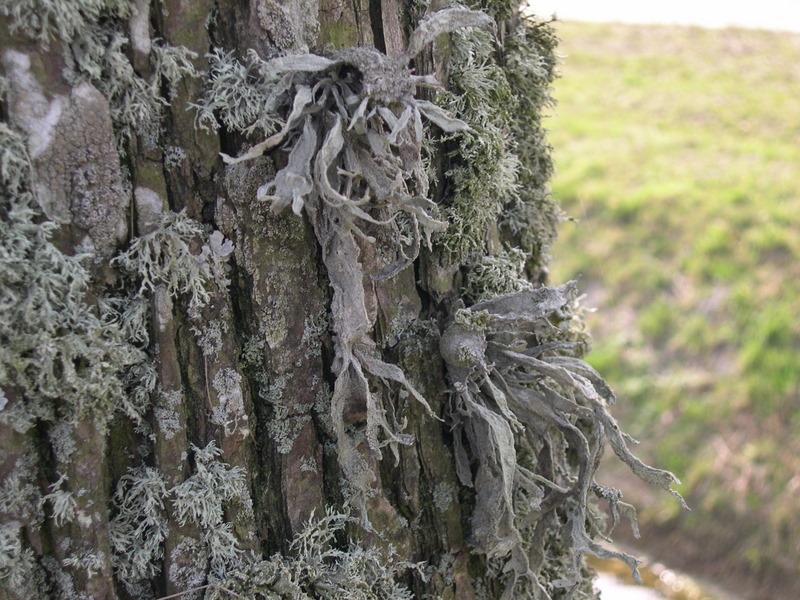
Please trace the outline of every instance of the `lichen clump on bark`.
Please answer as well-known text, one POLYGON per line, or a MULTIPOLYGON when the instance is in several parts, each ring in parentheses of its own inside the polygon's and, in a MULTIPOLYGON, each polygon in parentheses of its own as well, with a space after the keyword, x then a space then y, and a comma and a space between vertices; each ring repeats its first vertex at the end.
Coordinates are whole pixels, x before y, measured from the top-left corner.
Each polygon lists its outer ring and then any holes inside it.
POLYGON ((269 35, 241 38, 270 51, 232 50, 220 12, 244 19, 226 3, 135 0, 22 0, 0 6, 9 41, 2 44, 0 165, 0 424, 5 438, 0 460, 0 586, 13 598, 205 597, 410 599, 413 590, 433 596, 567 598, 575 591, 593 592, 580 555, 617 556, 636 569, 636 559, 604 550, 592 540, 603 528, 588 507, 591 494, 609 501, 613 519, 634 513, 615 490, 595 481, 596 466, 606 443, 640 477, 668 490, 675 477, 634 459, 607 408, 615 398, 598 374, 578 358, 586 343, 571 326, 575 286, 540 286, 557 216, 545 184, 552 168, 540 121, 554 70, 554 38, 547 24, 525 22, 503 1, 483 12, 456 6, 422 16, 391 56, 367 46, 313 53, 316 19, 270 2, 254 2, 251 26, 269 35), (449 81, 416 73, 443 35, 449 35, 449 81), (200 26, 206 57, 167 40, 188 37, 183 20, 200 26), (212 157, 202 155, 201 130, 214 137, 212 157), (187 107, 195 110, 195 130, 181 131, 187 107), (291 21, 297 40, 269 30, 291 21), (59 60, 58 73, 41 66, 49 56, 59 60), (395 461, 379 462, 386 447, 395 461), (416 373, 408 357, 425 363, 416 373))
MULTIPOLYGON (((390 279, 418 257, 422 237, 430 248, 432 234, 445 229, 447 224, 436 218, 436 206, 428 197, 428 180, 422 159, 423 117, 445 132, 466 130, 468 126, 434 104, 416 97, 416 87, 436 85, 431 77, 413 75, 407 64, 437 36, 459 28, 491 25, 491 20, 483 13, 460 8, 442 10, 423 19, 409 39, 407 51, 394 60, 371 48, 347 48, 328 58, 312 54, 283 56, 260 64, 260 77, 273 82, 264 104, 277 115, 284 110, 288 113, 278 131, 237 158, 223 157, 229 165, 253 159, 286 143, 287 163, 272 180, 261 185, 257 199, 269 201, 273 211, 279 212, 290 206, 297 216, 305 209, 314 229, 333 290, 332 315, 336 354, 332 368, 336 379, 330 406, 337 442, 339 463, 348 480, 350 501, 361 511, 364 525, 372 528, 366 513, 366 500, 374 494, 375 475, 358 450, 359 439, 348 432, 344 416, 349 406, 366 405, 366 427, 362 435, 370 452, 377 453, 388 444, 397 456, 397 445, 414 442, 382 398, 370 390, 370 383, 399 384, 436 418, 426 400, 414 388, 400 369, 377 357, 361 279, 364 275, 357 238, 373 245, 384 227, 398 258, 371 276, 376 279, 390 279), (401 243, 404 231, 410 239, 407 245, 401 243)), ((230 94, 215 81, 210 96, 199 106, 201 122, 210 122, 212 108, 222 108, 223 120, 240 125, 244 131, 255 129, 266 119, 245 109, 246 119, 220 102, 230 94)), ((218 65, 218 77, 241 71, 240 64, 218 65)))

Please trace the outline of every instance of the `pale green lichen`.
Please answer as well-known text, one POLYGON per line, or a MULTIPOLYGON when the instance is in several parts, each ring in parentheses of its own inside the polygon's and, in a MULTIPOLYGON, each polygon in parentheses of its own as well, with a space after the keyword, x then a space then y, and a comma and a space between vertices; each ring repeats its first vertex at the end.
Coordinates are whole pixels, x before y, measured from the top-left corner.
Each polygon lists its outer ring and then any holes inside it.
POLYGON ((44 514, 42 510, 42 495, 39 487, 35 485, 37 473, 37 464, 36 457, 31 448, 22 453, 5 479, 0 490, 0 513, 6 516, 10 520, 26 523, 34 527, 39 526, 44 520, 44 514))
POLYGON ((91 276, 84 264, 87 256, 66 256, 48 240, 56 225, 51 222, 41 223, 31 184, 31 165, 21 136, 3 124, 0 128, 0 170, 4 184, 0 202, 4 211, 0 224, 0 299, 0 385, 15 386, 24 399, 0 412, 0 418, 20 431, 27 431, 37 419, 52 420, 59 418, 72 420, 91 416, 103 429, 118 408, 135 415, 142 407, 132 405, 125 380, 125 370, 146 360, 145 354, 127 340, 117 320, 106 311, 107 303, 101 302, 92 305, 86 295, 91 276))
POLYGON ((264 78, 260 73, 264 63, 253 50, 248 52, 246 65, 239 62, 232 54, 217 48, 208 55, 209 63, 209 83, 207 91, 197 104, 191 105, 197 110, 195 126, 208 131, 216 131, 220 126, 219 117, 226 129, 250 134, 271 135, 280 126, 280 121, 276 114, 277 107, 274 83, 271 79, 264 78))
POLYGON ((469 265, 467 272, 464 292, 468 299, 474 302, 478 302, 490 299, 497 296, 523 290, 533 289, 533 285, 525 278, 524 273, 526 254, 520 249, 514 248, 494 255, 487 255, 469 265))
POLYGON ((241 375, 232 368, 224 368, 217 371, 212 382, 212 386, 217 396, 217 404, 213 407, 210 417, 211 422, 221 426, 226 436, 237 434, 245 437, 249 435, 248 422, 249 418, 245 411, 241 375))
POLYGON ((266 560, 245 554, 236 566, 217 581, 220 586, 211 588, 205 600, 225 600, 231 593, 244 597, 256 597, 274 600, 311 600, 324 598, 330 600, 412 600, 411 591, 394 579, 409 568, 419 569, 420 565, 398 561, 392 553, 385 554, 373 547, 359 545, 351 541, 343 548, 336 542, 350 518, 347 514, 329 510, 323 518, 316 520, 312 517, 306 526, 293 540, 286 555, 277 554, 266 560))
POLYGON ((71 522, 75 519, 76 515, 77 502, 73 494, 68 490, 62 489, 62 486, 67 479, 66 475, 61 475, 57 481, 50 486, 51 492, 44 496, 39 504, 43 505, 47 502, 50 506, 51 518, 56 527, 61 527, 64 523, 71 522))
POLYGON ((449 190, 444 202, 448 228, 439 241, 445 251, 447 260, 456 263, 466 262, 473 254, 483 255, 489 226, 495 223, 504 206, 516 200, 519 190, 518 175, 520 164, 511 135, 515 101, 503 70, 495 61, 495 39, 491 34, 476 29, 454 32, 451 37, 452 48, 449 89, 438 94, 436 102, 451 111, 469 125, 469 129, 444 139, 457 148, 450 152, 446 179, 449 184, 449 190))
POLYGON ((172 171, 181 167, 187 159, 187 155, 184 149, 178 146, 165 146, 163 156, 164 168, 168 171, 172 171))
POLYGON ((70 50, 64 54, 68 62, 67 79, 74 85, 87 79, 98 88, 108 101, 120 143, 138 133, 149 147, 156 147, 160 135, 163 110, 169 103, 161 94, 161 86, 165 84, 171 97, 175 96, 176 83, 184 77, 195 77, 199 75, 193 64, 196 54, 185 48, 171 46, 160 40, 153 40, 148 49, 152 73, 148 78, 141 77, 134 69, 128 56, 131 42, 127 34, 127 19, 131 16, 133 3, 128 0, 16 0, 12 3, 0 5, 0 14, 9 15, 11 31, 20 33, 46 46, 53 41, 63 42, 70 50))
POLYGON ((12 523, 0 525, 0 586, 26 594, 31 598, 36 597, 46 589, 40 570, 37 565, 34 552, 29 548, 24 548, 21 536, 22 523, 12 523))
POLYGON ((91 578, 95 574, 100 572, 106 560, 105 553, 101 551, 95 552, 87 551, 83 551, 78 553, 72 553, 62 560, 62 566, 83 570, 87 577, 91 578))
POLYGON ((172 489, 173 500, 177 521, 182 524, 193 522, 205 530, 211 529, 223 523, 224 505, 235 498, 246 495, 244 470, 240 467, 230 467, 216 459, 223 453, 212 440, 204 449, 191 445, 195 464, 195 473, 185 481, 172 489))
POLYGON ((156 148, 161 134, 161 121, 164 109, 170 102, 160 94, 164 84, 171 98, 175 96, 177 83, 183 78, 200 76, 192 64, 196 54, 184 48, 171 46, 158 41, 152 45, 150 57, 153 73, 147 80, 137 74, 128 57, 127 51, 130 41, 123 31, 121 22, 110 28, 107 23, 95 23, 82 31, 72 42, 73 73, 71 78, 74 82, 87 77, 109 101, 112 117, 120 142, 136 134, 140 135, 148 147, 156 148))
POLYGON ((166 440, 171 440, 182 428, 179 414, 177 412, 184 402, 184 395, 182 390, 159 390, 157 401, 154 404, 153 411, 158 431, 163 434, 166 440))
POLYGON ((166 486, 159 472, 151 467, 139 467, 131 469, 118 480, 113 499, 115 515, 110 522, 110 542, 113 553, 112 562, 117 577, 127 586, 134 586, 143 580, 150 580, 160 572, 163 553, 163 543, 168 531, 164 500, 167 494, 166 486))
POLYGON ((45 45, 55 41, 69 42, 89 24, 109 16, 119 18, 127 17, 130 13, 131 3, 127 0, 15 0, 11 2, 3 2, 0 6, 0 14, 11 17, 10 28, 13 33, 19 32, 45 45))
POLYGON ((224 288, 227 284, 224 264, 232 250, 232 246, 218 231, 207 237, 204 230, 198 222, 188 217, 184 211, 177 213, 166 211, 161 216, 161 220, 154 231, 133 239, 128 249, 114 259, 114 263, 140 279, 139 294, 147 290, 154 292, 158 285, 164 284, 169 295, 174 297, 186 293, 189 297, 189 310, 196 311, 206 304, 211 294, 210 283, 214 282, 224 288), (192 245, 201 243, 205 241, 199 254, 192 252, 192 245))
POLYGON ((206 579, 208 563, 208 552, 202 541, 191 537, 183 537, 173 551, 174 560, 171 561, 168 572, 169 581, 184 593, 185 600, 196 600, 201 597, 202 591, 192 592, 189 591, 200 587, 206 579))
POLYGON ((232 524, 224 519, 226 509, 234 502, 241 506, 252 507, 249 491, 246 486, 244 470, 240 467, 231 467, 217 459, 223 454, 213 440, 203 449, 190 445, 194 455, 194 474, 180 484, 172 487, 171 494, 175 517, 182 526, 190 522, 201 529, 203 547, 209 562, 211 578, 220 578, 241 562, 243 552, 234 533, 232 524))
POLYGON ((546 109, 556 104, 551 94, 558 62, 555 52, 558 40, 551 22, 520 16, 520 23, 511 35, 506 38, 505 75, 517 103, 512 129, 522 167, 519 172, 519 187, 517 199, 506 208, 500 219, 500 227, 518 239, 531 264, 542 269, 549 261, 551 247, 556 238, 557 226, 561 219, 561 212, 550 193, 549 180, 554 170, 550 147, 546 140, 546 131, 543 125, 546 109))
POLYGON ((276 376, 273 381, 269 382, 268 378, 264 377, 259 395, 264 400, 272 407, 272 415, 267 423, 267 430, 271 439, 275 443, 277 451, 281 454, 288 454, 292 449, 295 441, 307 423, 311 420, 311 416, 305 412, 298 412, 299 407, 293 406, 291 399, 286 397, 284 393, 286 386, 293 376, 292 372, 276 376))
POLYGON ((434 490, 433 499, 433 503, 440 512, 446 512, 453 501, 456 490, 452 484, 445 482, 438 484, 434 490))

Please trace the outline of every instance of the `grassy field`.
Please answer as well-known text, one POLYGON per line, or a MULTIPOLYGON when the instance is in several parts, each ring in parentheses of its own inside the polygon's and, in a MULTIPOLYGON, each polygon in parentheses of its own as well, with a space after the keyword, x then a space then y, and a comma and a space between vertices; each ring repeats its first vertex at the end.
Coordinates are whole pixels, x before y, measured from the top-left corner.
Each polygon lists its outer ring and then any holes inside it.
POLYGON ((560 23, 564 64, 555 92, 559 104, 548 124, 557 164, 553 193, 572 222, 563 223, 554 255, 552 280, 559 282, 580 275, 586 306, 599 309, 586 319, 595 339, 590 361, 613 383, 620 399, 615 413, 625 428, 641 441, 640 455, 678 474, 694 512, 682 515, 672 498, 626 487, 628 498, 640 497, 648 505, 640 512, 652 529, 682 532, 691 562, 707 560, 721 570, 751 567, 756 581, 777 584, 800 580, 800 255, 800 35, 756 31, 597 24, 560 23), (692 550, 692 540, 716 540, 704 550, 692 550))

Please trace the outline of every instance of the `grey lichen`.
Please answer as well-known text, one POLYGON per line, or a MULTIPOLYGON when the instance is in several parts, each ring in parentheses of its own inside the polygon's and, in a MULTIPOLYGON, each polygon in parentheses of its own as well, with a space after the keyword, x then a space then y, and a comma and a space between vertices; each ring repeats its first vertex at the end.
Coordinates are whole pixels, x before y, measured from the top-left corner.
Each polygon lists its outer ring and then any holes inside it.
POLYGON ((173 47, 156 40, 152 45, 152 51, 149 56, 152 74, 145 79, 136 72, 127 55, 127 49, 130 43, 125 31, 124 22, 91 22, 71 40, 72 54, 67 56, 72 60, 70 78, 74 84, 88 79, 98 88, 109 103, 119 146, 123 148, 125 141, 138 134, 149 148, 157 148, 164 108, 170 103, 161 95, 161 86, 165 83, 172 97, 175 93, 175 86, 182 77, 194 77, 199 75, 193 65, 195 54, 182 47, 173 47))
POLYGON ((110 537, 111 547, 114 553, 112 561, 117 575, 123 583, 130 587, 144 580, 151 579, 160 572, 160 560, 163 555, 163 542, 167 535, 168 528, 164 500, 167 494, 165 483, 157 470, 149 467, 138 467, 131 470, 118 480, 113 500, 116 514, 110 522, 110 537))
POLYGON ((550 146, 547 142, 544 121, 547 108, 556 104, 552 94, 552 84, 557 74, 558 59, 555 51, 558 41, 554 27, 550 21, 520 16, 519 25, 507 39, 504 72, 517 104, 512 129, 521 165, 517 198, 505 208, 500 220, 501 229, 518 238, 530 264, 541 270, 550 261, 550 249, 556 238, 557 226, 562 218, 560 210, 550 193, 549 180, 554 170, 550 146))
MULTIPOLYGON (((433 414, 426 400, 411 386, 401 369, 380 359, 369 333, 373 325, 367 311, 357 238, 376 244, 375 232, 388 230, 397 259, 371 276, 377 279, 390 278, 417 258, 423 238, 430 246, 430 236, 446 226, 435 217, 435 205, 428 197, 428 178, 422 161, 423 117, 447 133, 466 130, 467 125, 439 107, 416 96, 416 86, 436 84, 432 77, 413 75, 407 64, 438 35, 464 27, 488 27, 493 21, 483 13, 454 7, 425 17, 410 37, 407 51, 393 60, 372 48, 348 48, 329 58, 311 54, 286 56, 263 62, 251 56, 251 64, 260 76, 254 85, 241 85, 245 72, 240 68, 218 68, 221 78, 233 74, 250 107, 253 97, 259 97, 258 111, 223 110, 223 117, 243 131, 270 130, 277 120, 278 109, 287 114, 279 130, 238 158, 222 156, 230 165, 252 159, 281 146, 289 152, 287 165, 258 190, 258 199, 269 201, 277 213, 289 207, 298 215, 305 209, 314 229, 333 290, 332 317, 336 356, 332 367, 336 380, 331 401, 331 415, 338 446, 338 461, 349 483, 349 500, 361 510, 363 524, 370 526, 365 506, 376 477, 358 449, 359 437, 348 431, 344 413, 365 406, 366 426, 363 434, 368 451, 379 455, 382 447, 411 443, 414 438, 401 432, 401 421, 371 389, 370 383, 398 384, 433 414), (410 224, 410 246, 402 247, 396 221, 403 214, 410 224)), ((201 120, 222 96, 218 82, 212 80, 212 93, 199 112, 201 120)))
POLYGON ((0 386, 14 386, 20 393, 18 400, 0 413, 0 419, 11 424, 19 431, 26 431, 39 419, 51 421, 57 418, 71 420, 91 416, 102 430, 118 408, 135 414, 140 408, 131 404, 126 382, 127 369, 146 361, 146 355, 128 340, 114 315, 106 310, 107 303, 96 302, 93 306, 86 294, 90 280, 86 256, 66 256, 48 240, 57 226, 54 222, 41 223, 33 185, 33 169, 20 134, 3 125, 0 129, 0 171, 4 179, 3 193, 0 199, 6 217, 0 220, 0 247, 5 258, 0 265, 0 386))
POLYGON ((76 517, 77 502, 71 491, 62 489, 62 486, 68 477, 62 474, 57 481, 50 486, 51 492, 41 498, 41 506, 48 502, 52 516, 52 520, 56 527, 61 527, 64 523, 73 521, 76 517))
POLYGON ((158 431, 163 434, 166 440, 171 440, 181 429, 181 422, 178 411, 184 401, 184 396, 182 390, 159 390, 153 409, 154 416, 158 431))
POLYGON ((456 444, 457 471, 462 484, 475 489, 476 501, 472 519, 472 545, 489 558, 507 562, 506 570, 512 572, 506 593, 510 598, 519 580, 528 579, 547 595, 546 588, 568 588, 578 584, 582 555, 585 551, 603 558, 615 557, 627 562, 638 581, 637 560, 625 554, 605 549, 592 540, 587 531, 587 519, 591 530, 603 531, 587 508, 590 492, 614 499, 613 514, 616 520, 619 499, 593 480, 605 443, 638 477, 673 494, 683 503, 682 497, 669 487, 678 480, 669 472, 647 466, 631 454, 617 424, 606 409, 616 399, 603 378, 586 363, 569 355, 577 343, 569 339, 570 308, 576 294, 574 282, 562 286, 521 291, 482 302, 462 311, 480 316, 480 326, 468 326, 464 315, 446 330, 441 339, 442 354, 448 364, 449 378, 454 389, 450 412, 456 444), (563 542, 573 557, 569 573, 557 581, 539 579, 544 565, 544 536, 556 512, 565 523, 563 542), (568 464, 568 454, 577 460, 577 477, 573 478, 553 465, 568 464), (472 461, 478 464, 473 477, 472 461))
POLYGON ((189 295, 189 310, 197 311, 208 301, 211 292, 209 288, 212 281, 223 288, 228 284, 224 264, 232 250, 232 246, 218 231, 207 237, 200 224, 186 215, 185 211, 178 213, 164 211, 157 227, 151 232, 133 239, 127 250, 115 258, 113 262, 140 279, 139 294, 147 290, 154 292, 159 284, 164 284, 170 296, 189 295), (192 252, 193 244, 198 245, 205 241, 199 253, 192 252))
POLYGON ((42 211, 51 219, 62 224, 73 223, 89 235, 83 244, 85 251, 92 252, 95 263, 109 258, 127 234, 126 213, 129 200, 124 188, 114 145, 114 135, 107 102, 97 89, 89 83, 82 83, 74 87, 69 96, 47 96, 32 75, 29 55, 8 49, 2 57, 10 80, 9 96, 11 117, 25 131, 35 178, 35 197, 42 211))
POLYGON ((249 433, 248 422, 249 418, 245 411, 242 387, 242 376, 232 368, 224 368, 217 371, 213 378, 212 385, 217 397, 217 405, 213 407, 210 418, 211 422, 221 426, 227 436, 236 434, 246 437, 249 433))
POLYGON ((312 517, 292 541, 287 555, 275 554, 268 561, 251 555, 243 557, 237 567, 231 570, 207 596, 206 600, 224 600, 232 593, 242 597, 261 597, 273 600, 311 600, 324 598, 330 600, 412 600, 411 591, 394 579, 403 572, 420 566, 400 561, 390 553, 386 555, 374 547, 360 545, 352 541, 342 548, 336 540, 343 532, 346 524, 353 519, 348 514, 328 510, 325 516, 317 520, 312 517))
POLYGON ((279 50, 300 53, 308 52, 309 46, 315 44, 319 31, 319 23, 318 19, 319 5, 319 0, 293 0, 289 2, 277 2, 273 0, 257 0, 256 6, 260 26, 269 34, 271 40, 279 50))
POLYGON ((469 265, 464 290, 467 298, 474 302, 484 301, 498 296, 518 291, 532 289, 533 285, 525 278, 524 273, 526 255, 522 250, 515 248, 493 255, 487 255, 469 265))
POLYGON ((184 77, 198 76, 193 63, 197 55, 184 48, 170 46, 159 40, 150 41, 145 22, 141 23, 143 13, 142 8, 129 0, 20 0, 0 5, 0 13, 11 17, 10 23, 11 31, 26 36, 47 47, 51 42, 59 41, 68 47, 65 57, 68 63, 67 78, 74 86, 87 81, 99 89, 108 102, 120 145, 135 134, 141 135, 148 146, 155 147, 160 134, 163 109, 168 103, 161 95, 161 86, 164 82, 173 95, 176 83, 184 77), (151 74, 147 78, 137 73, 127 54, 129 47, 134 48, 140 61, 149 59, 151 74), (129 17, 133 25, 129 27, 129 17))
POLYGON ((483 256, 489 227, 495 223, 504 206, 516 200, 519 190, 520 157, 516 153, 511 131, 516 101, 507 81, 504 71, 495 59, 495 38, 486 32, 478 30, 464 30, 453 34, 449 89, 438 94, 436 102, 469 124, 469 129, 445 137, 456 149, 451 151, 445 176, 450 190, 444 200, 448 229, 440 237, 439 241, 449 262, 464 263, 474 255, 483 256))
POLYGON ((0 14, 11 16, 11 32, 19 32, 45 45, 53 41, 70 41, 90 23, 95 22, 104 16, 126 17, 130 12, 130 2, 126 0, 15 0, 11 2, 4 2, 0 7, 0 14))
POLYGON ((22 523, 12 523, 0 525, 0 585, 27 594, 32 598, 46 592, 47 588, 43 575, 37 564, 34 552, 23 545, 21 535, 22 523))
POLYGON ((239 467, 230 467, 217 459, 223 454, 214 441, 202 449, 192 445, 195 464, 195 472, 192 476, 172 490, 177 519, 182 524, 194 522, 206 531, 222 524, 224 505, 233 499, 247 494, 244 484, 244 471, 239 467))

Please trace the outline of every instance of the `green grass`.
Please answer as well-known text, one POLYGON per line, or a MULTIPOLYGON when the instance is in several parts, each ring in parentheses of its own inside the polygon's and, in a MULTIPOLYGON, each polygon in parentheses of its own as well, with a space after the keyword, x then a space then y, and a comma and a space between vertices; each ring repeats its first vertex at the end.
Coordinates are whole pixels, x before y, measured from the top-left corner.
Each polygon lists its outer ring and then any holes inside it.
MULTIPOLYGON (((577 221, 563 223, 554 253, 553 280, 562 281, 581 274, 588 305, 599 308, 587 321, 596 347, 588 359, 615 384, 621 400, 615 414, 634 436, 644 440, 641 453, 685 479, 682 489, 697 509, 690 519, 707 533, 731 527, 731 515, 761 525, 742 529, 753 566, 800 563, 800 510, 800 223, 800 35, 757 31, 566 23, 559 24, 564 65, 554 94, 560 104, 547 123, 558 169, 552 188, 565 213, 577 221)), ((644 510, 645 519, 674 519, 678 508, 665 497, 644 510)))

